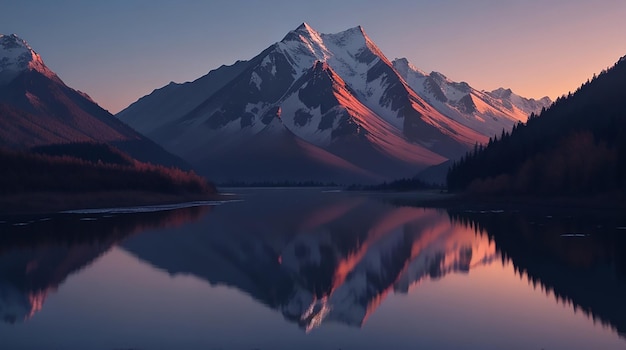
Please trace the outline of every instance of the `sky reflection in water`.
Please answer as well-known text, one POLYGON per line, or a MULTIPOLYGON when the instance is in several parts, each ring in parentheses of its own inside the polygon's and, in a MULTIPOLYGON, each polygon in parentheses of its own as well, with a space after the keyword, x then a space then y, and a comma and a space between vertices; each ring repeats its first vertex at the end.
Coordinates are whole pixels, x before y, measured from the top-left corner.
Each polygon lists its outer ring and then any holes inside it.
POLYGON ((411 348, 550 349, 624 348, 625 312, 621 295, 626 295, 624 260, 619 253, 625 243, 615 228, 624 225, 617 219, 517 213, 451 211, 395 206, 359 195, 303 190, 246 190, 244 201, 211 208, 194 208, 138 215, 88 216, 97 220, 81 220, 81 216, 65 215, 14 227, 10 221, 0 227, 5 232, 0 250, 0 314, 6 322, 0 324, 0 340, 10 349, 67 348, 113 349, 126 348, 149 349, 283 349, 344 349, 411 348), (586 232, 590 236, 560 236, 568 232, 586 232))

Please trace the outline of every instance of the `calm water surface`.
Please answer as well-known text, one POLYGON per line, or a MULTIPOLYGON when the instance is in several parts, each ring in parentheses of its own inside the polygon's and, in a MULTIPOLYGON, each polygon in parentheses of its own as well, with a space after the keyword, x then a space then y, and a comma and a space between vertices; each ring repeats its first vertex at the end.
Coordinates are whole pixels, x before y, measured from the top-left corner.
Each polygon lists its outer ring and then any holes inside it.
POLYGON ((11 349, 513 349, 626 349, 626 217, 562 212, 441 210, 392 205, 385 200, 355 194, 325 193, 318 189, 242 190, 244 200, 212 207, 202 207, 143 214, 120 214, 58 215, 48 218, 0 220, 0 349, 11 349))

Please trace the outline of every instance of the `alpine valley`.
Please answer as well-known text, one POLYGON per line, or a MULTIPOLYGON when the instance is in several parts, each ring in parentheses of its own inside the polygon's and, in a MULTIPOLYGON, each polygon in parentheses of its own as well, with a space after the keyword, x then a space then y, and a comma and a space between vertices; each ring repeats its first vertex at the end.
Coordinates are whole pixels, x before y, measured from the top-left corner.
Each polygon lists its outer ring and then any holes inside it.
POLYGON ((485 143, 489 138, 526 120, 530 112, 537 112, 552 103, 547 97, 537 100, 523 98, 504 88, 490 92, 480 91, 463 82, 457 83, 436 72, 425 74, 404 59, 389 60, 359 26, 336 34, 321 34, 305 23, 252 59, 221 67, 194 81, 181 84, 171 83, 141 98, 119 113, 117 117, 194 166, 200 173, 218 182, 298 181, 373 182, 414 175, 421 170, 461 156, 475 145, 485 143))

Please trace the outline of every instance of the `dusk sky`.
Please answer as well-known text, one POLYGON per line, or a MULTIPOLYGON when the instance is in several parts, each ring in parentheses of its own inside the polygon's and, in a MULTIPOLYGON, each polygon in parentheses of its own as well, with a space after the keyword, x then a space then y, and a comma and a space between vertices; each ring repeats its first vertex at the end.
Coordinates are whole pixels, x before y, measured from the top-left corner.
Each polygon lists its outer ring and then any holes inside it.
POLYGON ((574 90, 591 76, 614 63, 626 53, 626 0, 534 0, 516 1, 488 0, 387 0, 383 1, 357 0, 328 1, 266 0, 262 1, 222 0, 201 1, 113 0, 101 1, 7 1, 0 6, 0 34, 15 33, 27 41, 42 57, 47 65, 72 87, 87 93, 103 107, 115 113, 144 95, 172 81, 181 82, 193 80, 222 65, 251 58, 305 21, 321 33, 332 33, 360 25, 390 59, 405 57, 415 66, 428 72, 436 70, 456 81, 465 81, 478 89, 490 90, 507 86, 522 96, 538 98, 547 95, 553 98, 574 90))

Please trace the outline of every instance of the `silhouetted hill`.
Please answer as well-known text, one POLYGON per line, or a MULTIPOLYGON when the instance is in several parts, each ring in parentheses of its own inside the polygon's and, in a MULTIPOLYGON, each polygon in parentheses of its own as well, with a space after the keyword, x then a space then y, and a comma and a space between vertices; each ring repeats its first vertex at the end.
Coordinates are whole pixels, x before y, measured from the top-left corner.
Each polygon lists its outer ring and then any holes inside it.
POLYGON ((626 179, 626 59, 622 58, 615 65, 584 84, 574 93, 557 99, 555 103, 538 116, 532 115, 526 124, 518 124, 510 134, 503 132, 500 138, 491 140, 486 147, 478 147, 454 164, 448 174, 447 182, 450 190, 457 191, 467 190, 479 193, 569 195, 607 193, 625 189, 626 179))

